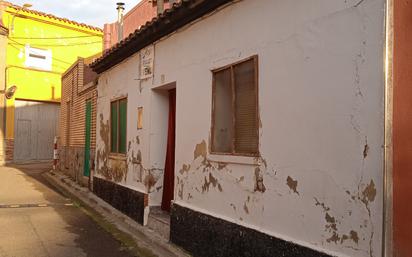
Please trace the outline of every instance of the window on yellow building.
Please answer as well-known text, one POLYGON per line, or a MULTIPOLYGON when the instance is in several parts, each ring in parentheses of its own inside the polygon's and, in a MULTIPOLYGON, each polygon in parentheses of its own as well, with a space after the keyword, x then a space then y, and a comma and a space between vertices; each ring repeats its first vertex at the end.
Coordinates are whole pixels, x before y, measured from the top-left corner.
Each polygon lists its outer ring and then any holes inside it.
POLYGON ((39 69, 42 70, 51 71, 52 69, 52 51, 50 50, 35 48, 31 47, 28 45, 26 45, 25 50, 25 66, 29 68, 39 69))

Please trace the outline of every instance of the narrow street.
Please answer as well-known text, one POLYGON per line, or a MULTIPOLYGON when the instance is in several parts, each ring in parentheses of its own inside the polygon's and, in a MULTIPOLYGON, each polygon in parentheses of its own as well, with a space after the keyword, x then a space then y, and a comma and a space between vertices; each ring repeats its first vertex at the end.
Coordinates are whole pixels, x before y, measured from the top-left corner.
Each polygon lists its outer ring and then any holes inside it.
POLYGON ((134 256, 122 247, 120 243, 100 227, 87 215, 79 208, 74 205, 71 200, 66 198, 52 188, 42 176, 42 173, 49 171, 52 165, 48 163, 39 163, 37 164, 15 165, 7 167, 0 167, 0 173, 2 177, 0 181, 0 257, 37 257, 50 256, 69 257, 92 256, 106 257, 123 256, 134 256))

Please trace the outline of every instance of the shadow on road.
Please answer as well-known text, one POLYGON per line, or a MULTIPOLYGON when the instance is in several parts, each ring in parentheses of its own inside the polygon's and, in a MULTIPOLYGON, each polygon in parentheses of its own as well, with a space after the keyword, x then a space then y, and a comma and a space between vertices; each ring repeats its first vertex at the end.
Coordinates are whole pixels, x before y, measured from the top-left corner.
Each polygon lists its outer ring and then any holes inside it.
MULTIPOLYGON (((37 197, 43 200, 43 204, 47 204, 47 207, 27 208, 21 208, 15 211, 22 212, 29 217, 35 212, 37 220, 42 215, 49 217, 58 217, 47 223, 38 223, 32 222, 35 230, 43 231, 37 235, 44 249, 45 256, 68 257, 88 256, 95 257, 135 256, 98 225, 87 215, 79 208, 72 204, 70 199, 44 178, 42 174, 51 170, 53 164, 49 162, 43 163, 16 164, 0 168, 1 169, 6 169, 16 177, 23 177, 25 182, 20 182, 15 186, 24 187, 28 187, 26 191, 36 194, 41 193, 41 198, 37 197), (60 226, 62 229, 55 229, 60 226)), ((18 204, 35 204, 37 203, 19 202, 18 204)), ((8 182, 13 184, 13 181, 8 182)), ((0 218, 2 214, 0 211, 0 218)))

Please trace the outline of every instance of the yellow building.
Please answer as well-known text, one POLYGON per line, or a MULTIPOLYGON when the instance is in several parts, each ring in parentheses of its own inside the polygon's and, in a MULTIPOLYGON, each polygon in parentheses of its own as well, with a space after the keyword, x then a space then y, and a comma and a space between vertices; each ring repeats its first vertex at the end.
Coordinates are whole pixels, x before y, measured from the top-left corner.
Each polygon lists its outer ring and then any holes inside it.
MULTIPOLYGON (((5 83, 6 53, 7 42, 8 28, 4 27, 0 19, 0 91, 4 91, 5 87, 5 83)), ((5 104, 4 99, 5 98, 0 96, 0 139, 4 139, 4 119, 3 119, 5 111, 4 104, 5 104)), ((4 155, 4 140, 0 140, 0 160, 2 155, 3 157, 4 155)))
POLYGON ((68 67, 80 57, 87 57, 102 52, 102 43, 103 33, 101 29, 72 21, 52 15, 32 10, 28 4, 22 7, 0 0, 0 12, 2 24, 8 29, 8 38, 6 50, 5 84, 7 88, 17 86, 16 94, 10 99, 6 100, 5 128, 5 161, 16 161, 47 160, 52 159, 53 147, 53 139, 57 132, 58 117, 61 94, 61 76, 68 67))

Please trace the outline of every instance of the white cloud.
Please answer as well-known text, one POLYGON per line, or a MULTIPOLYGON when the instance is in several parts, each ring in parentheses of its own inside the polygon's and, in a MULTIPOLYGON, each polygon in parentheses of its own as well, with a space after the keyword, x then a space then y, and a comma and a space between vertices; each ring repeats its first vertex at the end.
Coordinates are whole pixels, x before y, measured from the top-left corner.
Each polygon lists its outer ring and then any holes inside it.
MULTIPOLYGON (((21 5, 25 3, 29 3, 33 5, 32 9, 43 12, 52 14, 56 16, 70 19, 75 21, 84 23, 102 28, 104 23, 111 23, 115 21, 117 17, 116 4, 120 0, 48 0, 11 0, 14 4, 21 5)), ((122 0, 126 5, 126 12, 135 6, 141 0, 122 0)))

